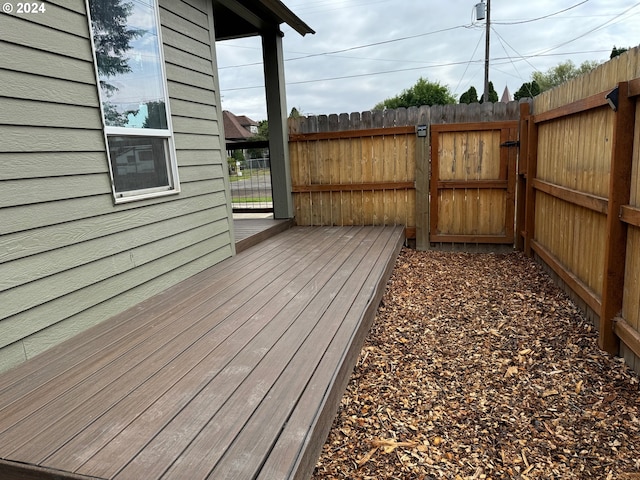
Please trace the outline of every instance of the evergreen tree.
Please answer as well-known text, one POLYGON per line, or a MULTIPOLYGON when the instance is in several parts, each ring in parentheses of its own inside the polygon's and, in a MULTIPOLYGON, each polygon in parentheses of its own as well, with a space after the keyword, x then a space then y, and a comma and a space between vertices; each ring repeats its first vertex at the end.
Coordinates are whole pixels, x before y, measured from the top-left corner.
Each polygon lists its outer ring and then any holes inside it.
POLYGON ((126 54, 131 47, 130 42, 141 36, 143 32, 139 30, 127 28, 128 24, 127 20, 133 8, 133 3, 124 3, 120 0, 90 0, 89 5, 97 65, 101 86, 108 92, 114 92, 118 88, 105 82, 104 78, 108 78, 131 71, 126 54))
MULTIPOLYGON (((133 3, 124 3, 120 0, 89 0, 89 8, 99 81, 102 92, 107 97, 114 95, 118 88, 105 79, 131 72, 126 52, 131 49, 130 42, 142 35, 143 31, 128 28, 127 20, 133 8, 133 3)), ((113 126, 126 126, 129 114, 138 112, 134 111, 119 112, 115 105, 106 100, 102 102, 106 125, 113 126)))
POLYGON ((612 59, 620 55, 628 50, 627 48, 622 48, 624 47, 618 48, 614 45, 614 46, 610 55, 610 59, 612 59))
POLYGON ((147 111, 147 116, 143 124, 143 128, 147 128, 166 129, 167 127, 166 121, 167 115, 166 117, 165 102, 163 101, 154 101, 146 103, 147 111))
MULTIPOLYGON (((499 98, 497 93, 492 82, 490 81, 488 85, 489 89, 489 97, 488 101, 491 103, 495 103, 499 101, 499 98)), ((483 94, 480 99, 479 103, 484 103, 484 94, 483 94)))
POLYGON ((302 116, 303 115, 299 109, 295 107, 293 107, 289 115, 289 118, 298 118, 302 116))
POLYGON ((532 98, 540 93, 540 87, 534 79, 532 82, 523 83, 519 90, 514 94, 514 100, 519 100, 522 98, 532 98))
POLYGON ((474 86, 471 86, 467 91, 463 93, 460 97, 459 103, 461 104, 465 104, 478 103, 478 95, 476 90, 474 86))

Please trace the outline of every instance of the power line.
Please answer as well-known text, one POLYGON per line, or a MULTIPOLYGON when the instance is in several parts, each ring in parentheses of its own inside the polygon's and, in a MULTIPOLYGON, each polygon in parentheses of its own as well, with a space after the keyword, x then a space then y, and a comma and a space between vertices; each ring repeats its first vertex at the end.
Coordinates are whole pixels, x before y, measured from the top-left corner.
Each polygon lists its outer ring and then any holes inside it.
MULTIPOLYGON (((456 26, 419 34, 371 43, 332 51, 310 54, 306 54, 302 56, 286 59, 284 61, 292 61, 316 57, 320 56, 333 55, 366 48, 408 40, 436 34, 463 28, 468 28, 470 25, 459 25, 456 26)), ((257 65, 261 65, 263 62, 254 62, 254 63, 220 67, 219 70, 223 69, 257 65)))
POLYGON ((555 46, 539 52, 539 54, 544 54, 566 45, 586 36, 587 35, 605 27, 605 26, 621 17, 633 9, 640 5, 640 2, 638 2, 614 17, 598 26, 593 28, 574 38, 570 40, 564 42, 555 46))
MULTIPOLYGON (((515 60, 509 56, 504 44, 508 46, 519 56, 519 60, 527 62, 533 69, 538 70, 526 59, 548 56, 553 56, 608 52, 608 50, 597 50, 549 54, 550 52, 602 28, 619 19, 640 4, 639 2, 598 26, 570 40, 540 52, 526 56, 520 54, 502 37, 493 29, 500 39, 507 56, 492 59, 492 62, 500 62, 506 60, 515 67, 515 60)), ((477 60, 455 62, 435 63, 416 67, 340 76, 325 78, 305 80, 294 82, 287 82, 287 85, 305 84, 371 76, 433 68, 461 65, 466 64, 465 74, 472 63, 479 63, 477 60)), ((468 28, 473 25, 458 25, 456 26, 409 36, 366 44, 332 51, 310 54, 305 54, 301 56, 284 60, 291 61, 322 56, 335 55, 342 53, 426 36, 462 28, 468 28)), ((491 22, 506 25, 533 22, 554 16, 575 8, 589 1, 584 0, 572 6, 545 16, 519 22, 491 22)), ((264 88, 264 85, 256 85, 224 89, 224 91, 233 91, 264 88)), ((219 70, 252 65, 262 65, 262 61, 250 64, 219 67, 219 70)), ((497 66, 502 63, 493 63, 497 66)), ((353 57, 362 59, 362 57, 353 57)))
MULTIPOLYGON (((328 55, 334 55, 345 52, 407 40, 431 35, 462 28, 470 28, 474 26, 473 24, 464 24, 442 29, 404 37, 361 45, 338 50, 309 54, 302 54, 302 56, 285 59, 286 62, 328 55)), ((591 0, 583 0, 583 1, 559 11, 540 17, 528 20, 507 22, 507 21, 500 22, 492 21, 493 24, 508 25, 513 25, 537 21, 551 17, 568 11, 586 3, 591 0)), ((251 63, 223 66, 218 68, 219 70, 242 67, 262 65, 262 62, 253 62, 251 63)), ((254 47, 225 45, 239 48, 254 49, 260 50, 254 47)))
MULTIPOLYGON (((505 46, 505 42, 508 45, 522 58, 520 54, 508 44, 496 30, 492 28, 492 29, 497 36, 500 43, 505 53, 510 60, 511 64, 518 75, 518 77, 525 85, 526 81, 522 77, 515 64, 509 55, 505 46)), ((524 59, 531 67, 535 69, 531 63, 524 59)))
POLYGON ((584 0, 579 3, 559 11, 540 17, 532 19, 519 21, 514 21, 506 22, 508 21, 499 22, 493 21, 492 24, 505 25, 513 25, 520 24, 529 23, 541 20, 555 16, 575 8, 591 0, 584 0))
POLYGON ((473 61, 473 57, 474 57, 483 38, 483 36, 481 35, 471 56, 471 60, 469 60, 461 77, 455 89, 454 88, 454 92, 457 91, 468 70, 469 67, 473 61))
MULTIPOLYGON (((512 46, 494 29, 493 30, 494 32, 498 37, 500 41, 503 46, 505 53, 509 58, 511 60, 508 53, 505 48, 504 45, 505 44, 511 48, 518 56, 520 58, 526 62, 532 68, 537 71, 538 69, 532 64, 528 61, 526 57, 522 55, 512 46)), ((514 67, 515 69, 515 64, 514 67)), ((517 73, 517 68, 516 71, 517 73)))
MULTIPOLYGON (((465 61, 442 63, 409 68, 383 71, 358 74, 326 78, 306 80, 291 82, 286 82, 286 85, 296 85, 347 79, 356 78, 395 73, 400 73, 409 71, 413 71, 432 68, 436 68, 466 64, 484 62, 484 60, 472 60, 470 61, 465 61)), ((532 58, 542 56, 553 56, 568 55, 586 53, 595 53, 608 52, 608 50, 595 50, 591 51, 571 52, 546 55, 537 55, 523 56, 522 59, 526 61, 526 58, 532 58)), ((264 84, 251 86, 228 88, 222 89, 224 92, 246 90, 260 88, 264 88, 264 84)), ((502 65, 511 61, 510 57, 498 57, 491 60, 493 64, 502 65)))

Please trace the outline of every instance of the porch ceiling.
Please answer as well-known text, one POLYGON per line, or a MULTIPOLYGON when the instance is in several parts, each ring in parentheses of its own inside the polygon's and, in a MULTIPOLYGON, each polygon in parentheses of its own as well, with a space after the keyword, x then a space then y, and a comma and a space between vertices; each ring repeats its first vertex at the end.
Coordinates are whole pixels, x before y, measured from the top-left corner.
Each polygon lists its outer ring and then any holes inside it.
POLYGON ((267 30, 277 30, 282 23, 286 23, 303 36, 308 33, 316 33, 279 0, 213 0, 215 22, 216 40, 225 40, 250 36, 256 36, 267 30))

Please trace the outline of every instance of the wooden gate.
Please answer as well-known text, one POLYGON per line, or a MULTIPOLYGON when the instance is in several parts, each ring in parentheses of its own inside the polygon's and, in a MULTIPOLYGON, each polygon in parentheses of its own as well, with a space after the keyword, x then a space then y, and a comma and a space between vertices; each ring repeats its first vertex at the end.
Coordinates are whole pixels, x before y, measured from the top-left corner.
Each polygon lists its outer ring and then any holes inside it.
POLYGON ((436 243, 477 243, 510 244, 514 243, 515 203, 515 190, 518 126, 518 121, 431 125, 430 231, 430 241, 436 243))

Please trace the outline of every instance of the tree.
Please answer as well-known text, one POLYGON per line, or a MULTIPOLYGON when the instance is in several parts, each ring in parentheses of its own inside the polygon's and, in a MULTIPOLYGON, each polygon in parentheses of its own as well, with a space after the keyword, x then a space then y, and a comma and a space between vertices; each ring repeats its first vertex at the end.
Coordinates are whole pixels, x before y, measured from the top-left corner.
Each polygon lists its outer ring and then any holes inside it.
MULTIPOLYGON (((492 82, 491 81, 488 83, 489 91, 489 96, 488 101, 491 103, 495 103, 499 101, 498 95, 496 91, 492 82)), ((483 94, 480 99, 479 103, 484 103, 484 94, 483 94)))
POLYGON ((565 82, 589 71, 599 65, 599 63, 595 61, 585 61, 578 68, 570 59, 549 69, 545 73, 537 71, 532 73, 531 78, 534 81, 538 83, 541 92, 548 90, 565 82))
MULTIPOLYGON (((252 136, 249 140, 252 141, 268 141, 269 139, 268 120, 263 120, 258 122, 258 132, 252 136)), ((248 154, 250 158, 264 158, 266 153, 264 148, 252 148, 248 150, 248 154)))
POLYGON ((242 149, 234 149, 231 158, 232 158, 236 161, 241 162, 241 163, 245 161, 245 157, 242 149))
POLYGON ((399 95, 387 99, 374 106, 374 110, 382 110, 386 108, 393 109, 402 107, 406 107, 428 105, 442 105, 456 103, 456 100, 450 91, 449 87, 442 85, 437 82, 430 82, 421 76, 414 86, 404 90, 399 95))
POLYGON ((534 79, 532 82, 523 83, 519 90, 514 94, 514 100, 519 100, 522 98, 532 98, 540 93, 540 87, 534 79))
POLYGON ((295 107, 293 107, 289 115, 289 118, 298 118, 302 116, 303 116, 302 111, 302 110, 295 107))
POLYGON ((153 101, 146 103, 147 111, 147 116, 143 124, 143 128, 167 129, 166 121, 167 115, 166 117, 165 101, 153 101))
MULTIPOLYGON (((132 71, 125 53, 132 48, 130 42, 144 34, 141 30, 128 28, 127 20, 133 8, 133 3, 124 3, 120 0, 90 0, 89 6, 95 53, 100 86, 105 96, 110 97, 118 91, 117 87, 105 80, 132 71)), ((117 108, 106 99, 103 103, 106 123, 111 126, 126 126, 128 115, 137 111, 118 112, 117 108)))
POLYGON ((258 122, 258 133, 257 135, 260 139, 267 140, 269 139, 269 131, 268 122, 267 120, 263 120, 258 122))
POLYGON ((624 47, 618 48, 614 45, 614 46, 610 55, 610 59, 612 59, 620 55, 628 50, 627 48, 622 48, 624 47))
POLYGON ((112 126, 123 127, 127 125, 128 121, 128 115, 131 114, 135 115, 137 112, 137 110, 127 111, 121 113, 117 110, 116 106, 107 100, 102 102, 102 104, 104 117, 106 125, 112 126))
POLYGON ((461 104, 465 104, 478 103, 478 95, 476 90, 474 86, 471 86, 467 91, 463 93, 460 97, 459 103, 461 104))
MULTIPOLYGON (((130 3, 124 3, 120 0, 93 0, 89 2, 91 20, 98 72, 100 76, 107 78, 132 71, 125 54, 131 47, 130 42, 142 35, 142 31, 135 29, 129 29, 127 20, 134 6, 130 3)), ((107 83, 101 78, 100 82, 106 91, 115 91, 116 87, 107 83)))

